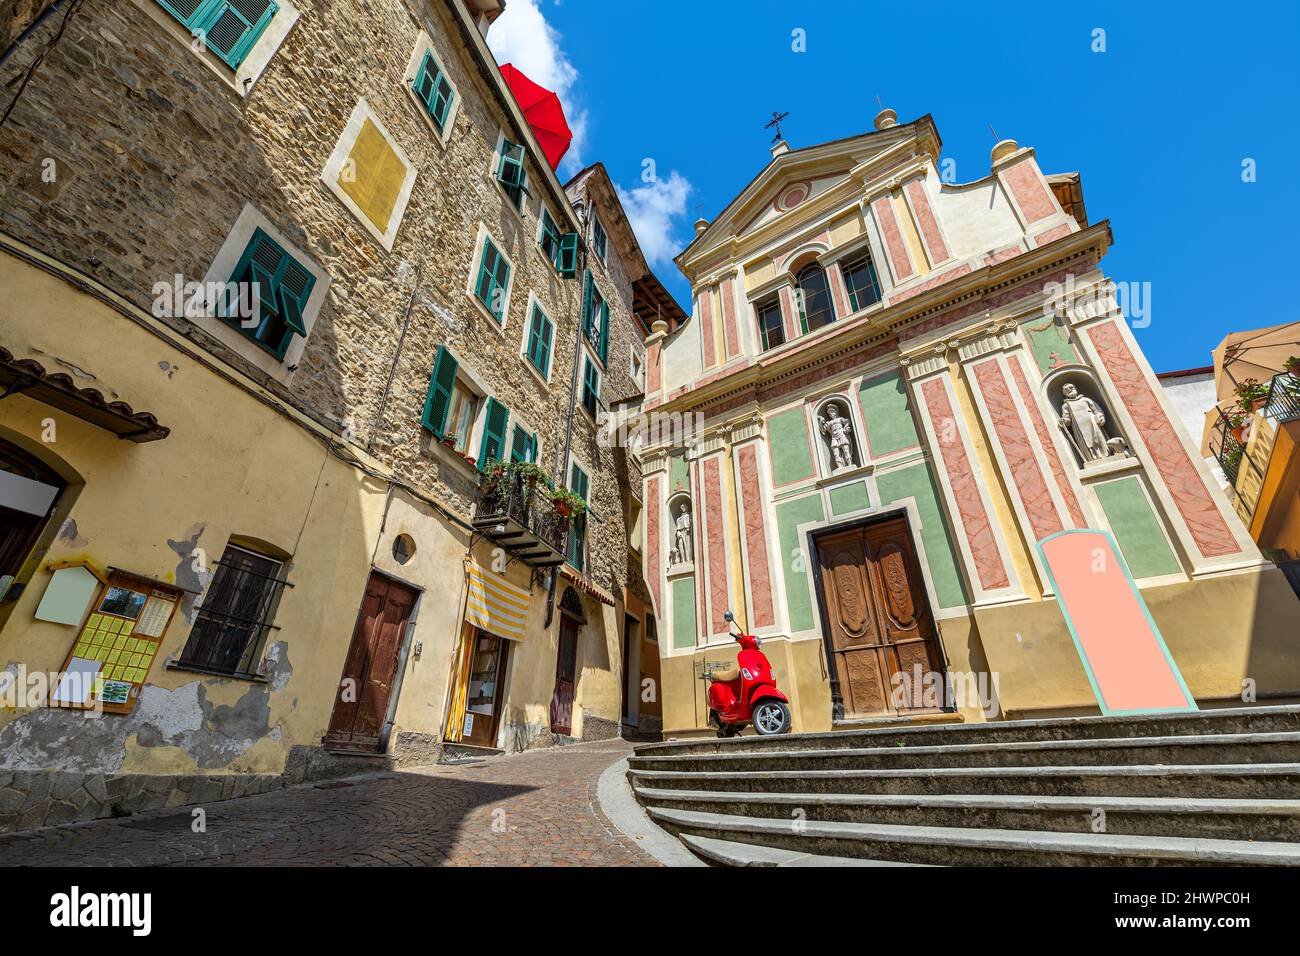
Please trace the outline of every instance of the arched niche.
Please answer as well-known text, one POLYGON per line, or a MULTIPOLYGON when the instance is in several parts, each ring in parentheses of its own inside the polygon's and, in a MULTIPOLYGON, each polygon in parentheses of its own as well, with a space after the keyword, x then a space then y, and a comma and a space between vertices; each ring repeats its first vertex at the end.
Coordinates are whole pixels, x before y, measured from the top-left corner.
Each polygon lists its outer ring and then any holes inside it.
POLYGON ((679 492, 669 497, 667 503, 667 524, 669 539, 668 545, 669 567, 694 564, 694 539, 695 519, 692 500, 687 492, 679 492))
POLYGON ((1094 373, 1084 365, 1069 365, 1054 370, 1043 381, 1044 394, 1053 413, 1057 426, 1074 455, 1079 467, 1086 468, 1096 463, 1129 457, 1131 453, 1127 440, 1094 373))
POLYGON ((824 475, 834 475, 861 468, 864 462, 849 397, 841 394, 834 394, 822 399, 814 408, 814 424, 824 475))

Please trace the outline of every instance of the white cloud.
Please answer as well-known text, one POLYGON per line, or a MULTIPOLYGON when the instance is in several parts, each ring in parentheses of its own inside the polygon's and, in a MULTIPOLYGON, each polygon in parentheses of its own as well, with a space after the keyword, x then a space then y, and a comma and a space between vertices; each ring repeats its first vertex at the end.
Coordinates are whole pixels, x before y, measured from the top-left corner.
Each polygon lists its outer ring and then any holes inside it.
POLYGON ((573 136, 573 142, 561 163, 561 169, 570 175, 583 167, 582 155, 586 143, 588 112, 574 101, 574 91, 579 74, 561 48, 561 35, 546 19, 536 0, 510 0, 505 10, 488 31, 488 44, 499 65, 512 64, 538 84, 554 91, 559 97, 573 136))
POLYGON ((652 267, 667 265, 675 254, 687 244, 676 237, 677 230, 683 225, 687 207, 687 200, 692 188, 688 180, 673 169, 666 179, 658 178, 644 185, 628 190, 616 186, 620 199, 647 260, 652 267))

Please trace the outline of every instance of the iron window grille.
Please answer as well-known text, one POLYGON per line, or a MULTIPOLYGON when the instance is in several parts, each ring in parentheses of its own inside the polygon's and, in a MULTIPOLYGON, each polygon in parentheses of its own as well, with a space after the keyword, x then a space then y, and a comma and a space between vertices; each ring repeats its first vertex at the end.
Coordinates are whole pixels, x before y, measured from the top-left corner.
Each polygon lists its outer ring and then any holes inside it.
POLYGON ((283 588, 291 585, 283 579, 283 563, 229 544, 218 564, 213 580, 199 608, 197 619, 178 662, 181 667, 237 676, 255 677, 267 636, 274 626, 271 622, 283 588))

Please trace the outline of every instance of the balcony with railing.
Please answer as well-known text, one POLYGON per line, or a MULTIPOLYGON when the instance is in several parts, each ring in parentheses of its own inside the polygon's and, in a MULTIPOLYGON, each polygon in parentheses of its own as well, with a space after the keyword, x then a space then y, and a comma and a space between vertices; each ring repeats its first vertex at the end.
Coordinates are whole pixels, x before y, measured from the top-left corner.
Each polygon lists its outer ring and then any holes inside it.
POLYGON ((556 567, 564 564, 566 547, 571 523, 570 518, 556 510, 550 488, 544 479, 517 469, 506 469, 502 471, 489 470, 480 478, 479 496, 472 523, 476 530, 522 562, 534 568, 556 567))
POLYGON ((1253 411, 1247 413, 1236 406, 1218 410, 1218 419, 1211 431, 1208 448, 1218 462, 1230 484, 1235 509, 1249 528, 1259 506, 1280 426, 1300 420, 1300 378, 1286 370, 1270 378, 1266 393, 1253 402, 1253 411))

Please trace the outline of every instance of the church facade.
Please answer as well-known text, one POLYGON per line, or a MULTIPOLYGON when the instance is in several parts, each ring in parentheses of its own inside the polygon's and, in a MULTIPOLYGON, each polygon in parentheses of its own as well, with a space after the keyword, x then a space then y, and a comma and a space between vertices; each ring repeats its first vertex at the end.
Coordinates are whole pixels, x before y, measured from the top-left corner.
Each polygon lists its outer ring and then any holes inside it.
POLYGON ((1203 459, 1181 429, 1121 310, 1102 263, 1113 238, 1109 222, 1088 222, 1078 174, 1044 175, 1031 149, 1004 139, 981 177, 958 185, 942 175, 939 134, 929 115, 905 124, 885 109, 867 134, 797 150, 778 139, 770 162, 712 222, 697 221, 695 238, 676 260, 693 285, 693 315, 677 329, 660 323, 647 341, 646 412, 691 428, 653 429, 644 447, 645 575, 661 623, 664 735, 708 732, 705 673, 736 658, 725 613, 762 638, 780 685, 790 696, 796 733, 905 717, 921 721, 1172 710, 1300 694, 1296 599, 1216 491, 1203 459))

